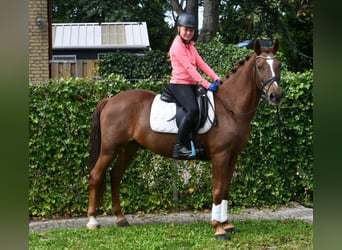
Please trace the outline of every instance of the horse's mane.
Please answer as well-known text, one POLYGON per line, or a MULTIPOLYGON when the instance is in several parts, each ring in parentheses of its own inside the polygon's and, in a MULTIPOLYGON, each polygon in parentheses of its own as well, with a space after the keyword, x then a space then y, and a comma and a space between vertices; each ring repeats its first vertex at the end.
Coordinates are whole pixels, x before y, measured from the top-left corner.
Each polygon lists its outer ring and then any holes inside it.
POLYGON ((227 78, 225 79, 228 79, 230 75, 236 73, 238 69, 244 65, 246 61, 248 61, 250 59, 251 55, 247 55, 245 58, 238 60, 238 61, 235 67, 234 67, 227 73, 225 77, 227 78))

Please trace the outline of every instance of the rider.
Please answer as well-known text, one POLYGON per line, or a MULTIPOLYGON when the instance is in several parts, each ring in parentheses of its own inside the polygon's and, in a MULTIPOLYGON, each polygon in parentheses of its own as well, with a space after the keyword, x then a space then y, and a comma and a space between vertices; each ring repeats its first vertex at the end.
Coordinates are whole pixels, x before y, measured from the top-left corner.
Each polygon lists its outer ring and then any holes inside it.
POLYGON ((192 41, 197 30, 197 23, 194 16, 190 13, 182 13, 177 19, 177 29, 178 33, 171 46, 169 52, 172 69, 170 84, 170 90, 178 103, 180 105, 185 109, 186 113, 179 125, 176 141, 173 152, 173 157, 177 157, 181 156, 186 157, 193 157, 192 151, 186 146, 189 135, 194 128, 199 112, 195 95, 196 83, 200 84, 205 88, 213 92, 217 90, 218 86, 221 82, 219 77, 206 63, 199 54, 195 47, 195 43, 192 41), (209 82, 197 71, 197 67, 200 69, 214 81, 214 83, 209 82))

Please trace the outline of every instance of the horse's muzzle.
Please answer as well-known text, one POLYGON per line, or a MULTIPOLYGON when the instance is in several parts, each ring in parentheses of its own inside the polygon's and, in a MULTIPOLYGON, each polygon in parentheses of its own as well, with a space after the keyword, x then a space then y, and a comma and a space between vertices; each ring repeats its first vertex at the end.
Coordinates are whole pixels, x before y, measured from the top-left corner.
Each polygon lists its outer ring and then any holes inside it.
POLYGON ((279 105, 283 97, 284 93, 283 91, 278 91, 276 92, 270 92, 268 96, 269 103, 273 105, 279 105))

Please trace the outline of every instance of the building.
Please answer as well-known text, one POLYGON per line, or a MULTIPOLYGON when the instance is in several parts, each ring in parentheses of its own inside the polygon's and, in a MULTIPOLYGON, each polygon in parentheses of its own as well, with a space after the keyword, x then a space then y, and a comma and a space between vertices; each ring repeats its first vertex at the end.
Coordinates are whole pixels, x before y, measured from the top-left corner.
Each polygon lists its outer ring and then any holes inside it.
POLYGON ((97 23, 60 23, 52 24, 52 0, 29 0, 29 82, 34 84, 37 83, 48 83, 51 78, 84 77, 93 77, 97 75, 97 67, 99 63, 99 58, 105 53, 112 51, 128 51, 134 53, 140 54, 150 50, 150 46, 148 37, 147 26, 145 22, 97 23))
POLYGON ((60 23, 52 24, 52 36, 53 60, 58 60, 58 58, 73 58, 77 60, 92 59, 99 59, 102 54, 113 51, 128 51, 134 53, 143 53, 150 50, 150 46, 148 37, 147 26, 145 22, 119 22, 117 23, 60 23))
POLYGON ((98 76, 97 68, 99 64, 99 60, 102 55, 109 52, 118 51, 125 51, 137 54, 142 54, 150 50, 150 46, 146 22, 118 22, 114 23, 58 23, 52 24, 52 60, 50 61, 51 69, 51 78, 82 77, 94 77, 98 76))
POLYGON ((47 83, 50 77, 49 62, 51 58, 51 51, 48 49, 52 46, 49 43, 50 39, 49 38, 50 34, 49 29, 51 21, 52 0, 29 0, 29 83, 47 83))

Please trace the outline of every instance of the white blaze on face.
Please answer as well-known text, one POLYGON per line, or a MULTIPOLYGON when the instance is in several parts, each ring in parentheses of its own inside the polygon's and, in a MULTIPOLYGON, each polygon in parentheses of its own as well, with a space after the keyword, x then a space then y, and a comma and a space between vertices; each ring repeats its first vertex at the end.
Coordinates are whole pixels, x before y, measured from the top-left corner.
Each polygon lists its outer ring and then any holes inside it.
MULTIPOLYGON (((271 70, 272 77, 275 77, 275 73, 273 69, 273 64, 274 60, 269 56, 268 56, 266 61, 267 61, 268 64, 271 70)), ((278 83, 275 81, 272 82, 278 87, 278 83)))

